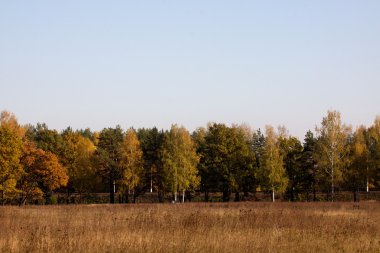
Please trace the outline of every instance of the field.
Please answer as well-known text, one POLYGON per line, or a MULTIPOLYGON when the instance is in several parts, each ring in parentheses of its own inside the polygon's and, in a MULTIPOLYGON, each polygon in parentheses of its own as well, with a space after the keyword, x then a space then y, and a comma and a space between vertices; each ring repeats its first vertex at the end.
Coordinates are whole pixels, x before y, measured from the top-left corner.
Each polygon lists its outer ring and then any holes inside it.
POLYGON ((183 204, 89 205, 0 207, 0 252, 198 252, 362 252, 380 252, 380 204, 376 202, 355 204, 351 203, 273 203, 245 202, 244 203, 212 204, 205 203, 183 204))

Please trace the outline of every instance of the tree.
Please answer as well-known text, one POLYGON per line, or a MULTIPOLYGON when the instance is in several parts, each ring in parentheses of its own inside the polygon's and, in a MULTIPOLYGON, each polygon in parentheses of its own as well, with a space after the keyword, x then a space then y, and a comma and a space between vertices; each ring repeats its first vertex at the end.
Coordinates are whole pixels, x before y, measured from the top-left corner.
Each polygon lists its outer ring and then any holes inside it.
POLYGON ((238 125, 232 126, 231 130, 232 130, 235 147, 232 158, 233 158, 233 165, 232 170, 235 183, 233 189, 235 192, 235 201, 240 201, 240 192, 242 191, 247 198, 249 191, 255 192, 257 181, 256 183, 255 173, 257 169, 256 164, 256 157, 252 147, 254 141, 252 131, 249 126, 242 124, 244 125, 238 125))
POLYGON ((346 166, 345 159, 349 151, 347 143, 347 139, 349 134, 350 129, 341 123, 341 114, 337 111, 328 111, 327 116, 322 119, 321 127, 317 127, 316 130, 318 134, 317 149, 317 156, 316 156, 318 164, 324 171, 330 180, 331 188, 331 200, 334 201, 334 194, 336 185, 342 181, 342 169, 346 166))
POLYGON ((36 127, 28 125, 30 126, 27 129, 26 135, 27 139, 28 139, 34 142, 37 146, 37 148, 39 148, 45 151, 48 151, 58 156, 60 156, 63 147, 62 146, 63 144, 61 135, 59 134, 57 130, 50 130, 46 124, 44 123, 38 123, 36 127))
POLYGON ((201 181, 200 184, 200 190, 205 193, 204 194, 204 201, 207 202, 209 201, 209 195, 210 187, 211 189, 213 182, 213 178, 212 180, 213 173, 208 172, 208 167, 204 164, 204 159, 206 144, 205 138, 207 130, 205 128, 201 127, 195 130, 192 135, 192 138, 194 142, 196 148, 196 152, 198 155, 200 159, 200 161, 197 166, 201 181))
POLYGON ((132 201, 135 202, 135 189, 139 184, 144 171, 143 164, 143 153, 141 149, 140 141, 138 139, 136 132, 132 129, 128 129, 126 133, 120 146, 121 160, 121 185, 125 188, 126 192, 126 197, 127 203, 129 198, 130 192, 132 192, 132 201))
POLYGON ((0 188, 0 192, 1 204, 4 205, 6 199, 10 199, 17 191, 16 185, 19 178, 22 173, 22 168, 20 164, 20 160, 22 153, 22 147, 23 145, 20 137, 13 132, 10 128, 6 126, 0 125, 0 188))
POLYGON ((4 205, 5 201, 11 199, 18 191, 16 185, 18 180, 23 172, 23 170, 20 164, 20 160, 22 153, 23 144, 22 140, 24 136, 25 131, 26 130, 19 125, 15 116, 7 111, 2 111, 0 118, 0 192, 1 204, 4 205))
POLYGON ((121 158, 120 147, 123 140, 123 132, 120 126, 116 126, 116 128, 106 128, 101 131, 99 135, 99 139, 95 155, 95 162, 98 167, 98 171, 101 176, 108 182, 108 188, 110 195, 110 203, 115 203, 116 181, 121 178, 121 158))
POLYGON ((258 183, 257 181, 258 179, 257 177, 258 173, 258 169, 261 167, 264 150, 265 141, 265 137, 262 133, 260 129, 256 130, 258 131, 253 132, 252 139, 252 151, 254 155, 255 161, 255 169, 256 167, 255 178, 256 182, 253 190, 255 195, 256 192, 256 188, 258 183))
POLYGON ((24 173, 19 183, 19 187, 21 191, 20 204, 24 204, 29 199, 40 199, 44 194, 47 199, 47 203, 50 192, 60 187, 67 185, 68 179, 67 171, 59 162, 57 156, 50 152, 37 148, 34 143, 26 142, 21 161, 24 169, 24 173))
POLYGON ((99 181, 92 161, 94 153, 96 148, 92 141, 88 138, 83 136, 80 132, 73 132, 70 127, 61 133, 63 142, 62 147, 62 151, 60 157, 62 164, 67 168, 69 176, 69 182, 67 188, 69 198, 70 192, 74 191, 79 193, 90 192, 94 191, 99 181))
POLYGON ((257 130, 257 131, 253 133, 252 142, 252 149, 255 155, 256 167, 258 168, 261 166, 262 158, 265 142, 265 136, 262 134, 260 129, 257 130))
POLYGON ((373 125, 368 129, 367 144, 369 155, 367 173, 366 172, 367 178, 367 192, 369 192, 370 188, 374 187, 376 188, 380 188, 380 116, 377 116, 375 120, 373 125))
POLYGON ((179 127, 176 125, 172 125, 171 129, 165 136, 162 148, 162 157, 163 167, 165 171, 166 178, 165 182, 168 189, 170 189, 174 196, 174 201, 177 202, 177 192, 182 191, 183 200, 184 202, 185 191, 199 187, 200 179, 198 175, 197 165, 199 161, 199 158, 196 152, 194 143, 188 131, 183 127, 179 127))
POLYGON ((357 195, 357 191, 362 187, 364 188, 366 184, 367 180, 367 172, 369 157, 369 151, 367 145, 366 136, 367 138, 367 132, 364 126, 360 126, 355 132, 350 143, 349 165, 343 176, 346 186, 352 190, 354 197, 354 202, 358 201, 357 195))
POLYGON ((303 150, 300 158, 301 166, 300 176, 302 179, 300 183, 301 188, 306 192, 308 197, 309 192, 313 192, 313 201, 316 201, 316 188, 318 183, 317 170, 317 162, 315 157, 316 155, 316 143, 317 141, 313 133, 309 130, 306 134, 304 139, 303 150))
POLYGON ((304 178, 302 167, 300 163, 300 160, 303 148, 301 143, 296 137, 284 135, 280 135, 278 140, 279 142, 280 149, 287 175, 289 180, 288 185, 287 192, 290 193, 290 197, 291 201, 295 201, 296 194, 302 190, 301 185, 304 178))
POLYGON ((258 177, 260 182, 260 186, 265 190, 272 190, 272 201, 275 202, 275 192, 279 192, 281 193, 285 191, 288 183, 288 179, 286 173, 283 162, 283 158, 281 154, 277 135, 275 133, 273 127, 267 125, 266 130, 266 137, 264 146, 263 151, 262 162, 258 172, 258 177))
POLYGON ((162 163, 161 154, 160 150, 164 139, 164 131, 159 131, 156 127, 148 129, 142 128, 143 129, 138 129, 137 133, 141 146, 143 152, 143 156, 144 166, 145 175, 143 180, 145 184, 144 188, 151 192, 156 191, 159 203, 164 201, 164 172, 162 163))
POLYGON ((82 130, 84 129, 77 130, 76 133, 79 133, 82 137, 87 138, 90 140, 91 140, 92 143, 96 144, 98 136, 98 133, 96 132, 92 132, 90 128, 85 128, 87 129, 82 130))
POLYGON ((209 125, 199 150, 201 158, 201 164, 200 166, 202 178, 202 185, 205 191, 216 190, 223 192, 223 201, 228 202, 230 198, 230 193, 235 191, 235 200, 240 200, 239 191, 249 191, 248 183, 253 183, 254 173, 253 171, 256 163, 252 147, 252 140, 250 137, 251 133, 247 133, 243 128, 237 126, 229 127, 223 124, 218 124, 214 123, 209 125))
POLYGON ((21 138, 23 138, 24 137, 26 132, 26 128, 22 126, 20 126, 15 115, 14 114, 7 111, 2 111, 0 117, 0 125, 9 129, 15 134, 21 138))

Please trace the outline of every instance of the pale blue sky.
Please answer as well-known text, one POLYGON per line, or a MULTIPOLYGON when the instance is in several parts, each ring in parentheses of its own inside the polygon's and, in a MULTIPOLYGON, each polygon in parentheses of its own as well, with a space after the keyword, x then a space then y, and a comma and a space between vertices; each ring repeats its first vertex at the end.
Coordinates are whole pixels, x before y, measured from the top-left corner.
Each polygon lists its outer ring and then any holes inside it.
POLYGON ((172 123, 182 124, 191 131, 212 121, 227 123, 247 123, 256 129, 266 124, 285 125, 293 135, 300 137, 320 122, 328 109, 340 110, 344 121, 353 125, 371 124, 380 109, 380 1, 319 0, 315 1, 134 1, 0 1, 0 110, 6 109, 15 113, 21 123, 46 122, 50 128, 62 129, 67 127, 101 129, 119 124, 125 129, 131 126, 169 128, 172 123))

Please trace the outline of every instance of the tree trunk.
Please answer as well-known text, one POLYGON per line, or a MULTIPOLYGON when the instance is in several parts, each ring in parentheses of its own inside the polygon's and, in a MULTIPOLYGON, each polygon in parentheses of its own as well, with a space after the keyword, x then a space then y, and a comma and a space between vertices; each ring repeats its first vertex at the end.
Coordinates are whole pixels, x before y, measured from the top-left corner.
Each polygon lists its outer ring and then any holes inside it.
POLYGON ((272 202, 275 202, 275 192, 273 187, 272 190, 272 202))
POLYGON ((70 191, 68 186, 67 188, 67 193, 66 200, 66 204, 69 204, 70 202, 70 191))
POLYGON ((333 178, 332 176, 332 181, 331 196, 331 201, 334 202, 334 193, 335 195, 334 190, 334 185, 333 178))
MULTIPOLYGON (((366 182, 366 192, 369 193, 369 187, 368 172, 368 167, 367 165, 367 169, 366 182)), ((367 162, 368 164, 368 161, 367 162)))
POLYGON ((186 202, 185 201, 185 191, 183 188, 182 195, 182 203, 186 202))
POLYGON ((223 202, 229 202, 230 198, 230 194, 228 189, 224 189, 223 192, 223 202))
POLYGON ((192 196, 190 191, 186 191, 185 193, 185 197, 189 203, 190 202, 192 201, 192 196))
POLYGON ((204 200, 205 202, 209 202, 209 194, 207 190, 205 190, 204 195, 204 200))
POLYGON ((125 202, 128 203, 130 202, 129 197, 129 191, 126 191, 125 196, 125 202))
POLYGON ((109 186, 110 202, 112 204, 116 203, 115 202, 114 186, 114 182, 110 177, 109 182, 109 186))
POLYGON ((334 199, 334 160, 332 160, 331 176, 331 200, 333 203, 334 199))
POLYGON ((176 204, 177 200, 177 191, 175 191, 174 194, 174 201, 176 204))
POLYGON ((164 198, 163 193, 160 189, 160 187, 157 191, 157 195, 159 203, 163 203, 164 202, 164 198))
POLYGON ((135 203, 136 203, 136 198, 135 189, 133 189, 132 192, 132 202, 135 203))
POLYGON ((247 190, 245 190, 243 194, 244 198, 245 201, 249 196, 249 194, 247 190))
POLYGON ((240 200, 240 194, 237 190, 237 192, 235 192, 235 197, 234 201, 237 202, 241 201, 240 200))
POLYGON ((45 195, 45 205, 47 205, 51 204, 51 202, 52 192, 48 190, 45 195))
POLYGON ((358 189, 356 188, 355 187, 353 191, 354 197, 354 202, 360 202, 360 195, 358 193, 358 189))
POLYGON ((291 190, 291 202, 294 202, 295 200, 294 188, 292 185, 291 190))
POLYGON ((230 198, 230 191, 229 187, 228 182, 224 181, 223 184, 223 202, 229 202, 230 198))
POLYGON ((20 199, 19 202, 19 206, 24 206, 26 203, 26 201, 28 197, 26 196, 28 195, 27 193, 24 197, 24 194, 22 194, 20 199))

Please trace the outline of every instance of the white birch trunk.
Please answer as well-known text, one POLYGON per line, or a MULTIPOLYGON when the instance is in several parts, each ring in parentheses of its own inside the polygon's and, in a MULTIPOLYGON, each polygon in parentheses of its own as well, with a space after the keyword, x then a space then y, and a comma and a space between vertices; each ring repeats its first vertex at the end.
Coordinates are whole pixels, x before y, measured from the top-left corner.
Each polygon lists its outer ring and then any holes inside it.
POLYGON ((368 167, 367 165, 367 170, 366 183, 366 192, 369 193, 369 187, 368 174, 368 167))

